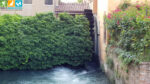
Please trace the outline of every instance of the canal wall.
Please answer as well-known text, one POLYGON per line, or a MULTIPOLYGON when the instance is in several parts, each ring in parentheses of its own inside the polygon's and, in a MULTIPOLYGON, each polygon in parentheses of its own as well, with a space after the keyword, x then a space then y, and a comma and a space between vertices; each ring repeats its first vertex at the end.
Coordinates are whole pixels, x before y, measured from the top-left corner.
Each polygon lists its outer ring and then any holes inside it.
POLYGON ((112 50, 111 48, 108 52, 107 50, 107 62, 102 65, 103 66, 105 66, 105 68, 103 68, 105 71, 108 77, 112 83, 113 84, 150 84, 150 62, 143 62, 139 64, 130 64, 128 67, 122 64, 121 60, 119 59, 117 53, 116 54, 114 50, 116 50, 112 48, 112 50))
MULTIPOLYGON (((124 0, 93 0, 93 11, 95 18, 95 22, 97 22, 96 26, 95 31, 97 31, 96 35, 97 41, 97 48, 100 62, 102 68, 107 75, 110 80, 115 84, 150 84, 150 63, 148 63, 144 62, 137 65, 131 64, 131 65, 127 67, 123 65, 120 59, 118 59, 118 55, 113 51, 115 49, 112 49, 108 52, 106 54, 106 48, 108 44, 108 43, 107 39, 109 38, 108 35, 108 33, 104 25, 104 16, 108 14, 117 8, 124 0), (107 62, 108 60, 109 57, 110 62, 107 62)), ((132 2, 130 3, 136 4, 137 2, 142 4, 146 2, 146 1, 150 2, 150 0, 129 0, 132 2)))
MULTIPOLYGON (((109 36, 107 31, 104 25, 105 21, 104 23, 104 16, 110 13, 114 10, 122 3, 124 3, 122 2, 126 0, 93 0, 93 11, 95 18, 95 19, 97 23, 96 25, 97 25, 95 29, 96 32, 97 30, 97 37, 96 35, 97 41, 97 45, 98 43, 97 48, 98 54, 100 62, 100 65, 101 63, 104 69, 108 67, 104 67, 106 66, 106 60, 107 56, 105 50, 106 52, 106 48, 108 44, 107 38, 108 40, 109 38, 109 36)), ((147 1, 148 1, 148 5, 150 2, 150 0, 128 0, 129 1, 133 4, 139 3, 143 3, 142 4, 146 2, 147 1)))

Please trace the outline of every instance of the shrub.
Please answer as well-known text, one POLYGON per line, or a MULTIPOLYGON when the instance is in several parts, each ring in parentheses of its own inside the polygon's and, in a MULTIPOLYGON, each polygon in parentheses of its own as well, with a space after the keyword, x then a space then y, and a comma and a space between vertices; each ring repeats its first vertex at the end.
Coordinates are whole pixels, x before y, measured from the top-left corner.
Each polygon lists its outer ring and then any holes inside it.
POLYGON ((124 61, 125 61, 129 62, 126 64, 130 64, 130 62, 132 62, 138 59, 138 60, 143 61, 150 61, 150 56, 149 58, 148 54, 150 47, 150 37, 149 39, 150 33, 150 13, 149 13, 145 10, 149 10, 150 9, 147 5, 143 5, 135 4, 136 5, 132 5, 127 8, 123 10, 119 8, 118 11, 114 11, 114 12, 109 14, 109 15, 105 17, 105 25, 110 33, 110 41, 109 41, 111 45, 115 46, 122 49, 126 52, 131 54, 129 55, 131 56, 127 56, 126 53, 123 54, 124 61), (132 57, 133 55, 135 57, 132 57), (131 59, 132 58, 132 61, 131 59))
MULTIPOLYGON (((11 23, 7 23, 7 19, 4 19, 3 24, 4 25, 0 25, 0 46, 1 44, 0 51, 0 69, 5 70, 16 69, 23 70, 27 70, 34 69, 32 70, 42 69, 53 68, 51 67, 63 64, 68 64, 74 66, 84 65, 84 63, 91 60, 92 54, 92 45, 93 45, 90 37, 88 20, 83 16, 79 16, 73 17, 67 14, 61 14, 59 15, 59 19, 55 18, 52 13, 48 13, 46 14, 37 14, 36 16, 30 17, 21 17, 21 19, 17 19, 21 16, 12 16, 8 15, 10 19, 13 19, 11 23)), ((5 18, 5 14, 4 16, 0 16, 0 17, 5 18)))

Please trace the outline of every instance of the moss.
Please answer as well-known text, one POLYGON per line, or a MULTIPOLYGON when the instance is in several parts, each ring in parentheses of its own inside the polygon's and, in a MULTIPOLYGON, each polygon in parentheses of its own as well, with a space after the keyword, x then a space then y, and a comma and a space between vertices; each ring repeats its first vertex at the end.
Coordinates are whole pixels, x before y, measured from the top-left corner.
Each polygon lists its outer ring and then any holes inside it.
POLYGON ((109 57, 108 56, 106 60, 107 66, 111 69, 113 69, 114 68, 114 64, 113 59, 112 59, 109 57))

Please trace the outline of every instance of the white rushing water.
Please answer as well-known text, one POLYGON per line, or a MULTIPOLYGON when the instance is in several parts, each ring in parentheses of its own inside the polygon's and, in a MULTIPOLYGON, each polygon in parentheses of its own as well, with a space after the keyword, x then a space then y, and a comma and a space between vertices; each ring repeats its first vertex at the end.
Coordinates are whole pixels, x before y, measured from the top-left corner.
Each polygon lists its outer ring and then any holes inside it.
POLYGON ((98 71, 89 71, 83 70, 79 69, 81 70, 76 70, 75 68, 75 70, 63 67, 57 67, 59 68, 50 69, 52 70, 40 71, 6 71, 0 72, 0 84, 109 84, 107 79, 105 75, 102 73, 98 71))

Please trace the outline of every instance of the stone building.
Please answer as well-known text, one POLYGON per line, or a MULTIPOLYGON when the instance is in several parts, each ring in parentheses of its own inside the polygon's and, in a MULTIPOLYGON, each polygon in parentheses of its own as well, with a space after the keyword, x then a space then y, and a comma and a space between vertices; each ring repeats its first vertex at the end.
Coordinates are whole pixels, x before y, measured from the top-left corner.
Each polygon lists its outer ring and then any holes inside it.
POLYGON ((83 0, 83 3, 88 3, 91 10, 92 8, 93 10, 93 0, 83 0))
MULTIPOLYGON (((118 61, 118 58, 116 58, 112 57, 112 58, 114 62, 114 70, 119 71, 120 71, 122 76, 119 77, 121 78, 115 78, 115 76, 113 77, 111 76, 115 75, 115 72, 111 69, 108 68, 106 61, 107 56, 106 53, 106 48, 108 43, 107 41, 108 35, 107 37, 108 33, 104 26, 104 16, 116 9, 121 3, 123 3, 124 0, 94 0, 93 3, 93 12, 95 17, 96 25, 97 25, 95 29, 96 29, 97 33, 96 33, 98 40, 98 51, 99 51, 98 53, 100 61, 101 64, 104 70, 108 76, 110 78, 114 78, 115 82, 116 80, 115 84, 150 84, 150 64, 149 62, 145 62, 140 64, 135 67, 136 66, 133 66, 129 68, 129 72, 127 73, 123 70, 121 68, 120 61, 118 61), (126 75, 126 76, 128 78, 122 77, 126 75)), ((133 4, 137 2, 138 1, 140 3, 145 3, 145 1, 146 1, 150 2, 150 0, 130 0, 133 4)), ((150 5, 149 2, 148 4, 150 5)))
MULTIPOLYGON (((6 14, 18 14, 24 16, 33 16, 37 14, 35 13, 50 12, 50 11, 53 12, 55 11, 55 6, 57 6, 59 2, 59 0, 21 0, 22 2, 22 8, 20 9, 7 9, 7 7, 5 8, 0 8, 0 13, 1 15, 6 14)), ((15 0, 9 0, 7 1, 12 1, 13 2, 14 1, 15 3, 15 0)), ((3 3, 2 1, 1 3, 3 3)))
POLYGON ((84 10, 86 9, 90 9, 89 5, 86 3, 60 3, 59 5, 55 7, 55 14, 58 15, 59 13, 63 13, 64 12, 68 13, 72 15, 80 15, 84 14, 84 10))
POLYGON ((2 1, 6 1, 7 4, 7 0, 0 0, 0 11, 0 15, 7 14, 18 14, 24 16, 33 16, 37 14, 37 13, 52 12, 57 15, 58 15, 59 13, 66 12, 73 15, 80 14, 84 14, 84 10, 86 9, 90 9, 90 8, 88 3, 90 2, 78 3, 64 3, 60 1, 62 0, 8 0, 8 3, 4 8, 1 4, 3 3, 2 1), (11 6, 9 5, 9 1, 10 3, 12 2, 16 2, 19 1, 23 1, 19 3, 17 3, 21 5, 21 7, 14 7, 18 4, 15 3, 13 7, 13 5, 11 6))

